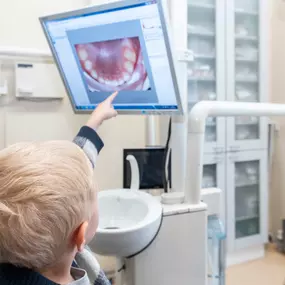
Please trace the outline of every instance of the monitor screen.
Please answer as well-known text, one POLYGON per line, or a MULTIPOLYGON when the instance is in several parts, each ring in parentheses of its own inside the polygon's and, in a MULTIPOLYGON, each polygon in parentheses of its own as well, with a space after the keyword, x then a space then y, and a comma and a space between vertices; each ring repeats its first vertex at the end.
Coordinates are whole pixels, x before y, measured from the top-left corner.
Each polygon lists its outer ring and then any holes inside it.
POLYGON ((168 34, 165 14, 161 0, 148 1, 136 0, 121 1, 41 18, 43 27, 75 112, 89 112, 110 95, 113 91, 120 91, 114 102, 114 107, 120 113, 152 113, 161 114, 182 112, 181 104, 168 34))

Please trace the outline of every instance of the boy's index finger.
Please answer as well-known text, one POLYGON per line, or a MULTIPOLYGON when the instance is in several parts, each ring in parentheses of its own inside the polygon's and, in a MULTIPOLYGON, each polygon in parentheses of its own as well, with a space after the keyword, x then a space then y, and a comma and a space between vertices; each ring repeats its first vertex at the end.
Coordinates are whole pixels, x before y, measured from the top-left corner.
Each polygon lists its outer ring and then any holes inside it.
POLYGON ((118 94, 118 91, 114 92, 112 95, 108 96, 110 97, 108 98, 110 103, 112 103, 118 94))

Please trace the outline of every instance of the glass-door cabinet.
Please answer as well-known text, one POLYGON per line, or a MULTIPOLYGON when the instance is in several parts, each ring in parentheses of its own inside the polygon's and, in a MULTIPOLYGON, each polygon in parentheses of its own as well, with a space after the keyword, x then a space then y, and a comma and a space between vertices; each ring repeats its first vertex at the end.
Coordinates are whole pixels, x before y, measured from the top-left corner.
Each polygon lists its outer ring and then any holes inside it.
MULTIPOLYGON (((264 48, 267 44, 263 42, 263 27, 269 23, 262 21, 263 17, 263 13, 268 13, 268 11, 264 11, 263 0, 227 0, 227 27, 226 31, 227 45, 227 100, 241 102, 264 102, 267 96, 266 73, 268 69, 264 63, 266 56, 264 48)), ((227 150, 232 151, 258 149, 265 149, 267 146, 267 122, 266 118, 248 117, 237 117, 227 119, 227 150)))
MULTIPOLYGON (((225 100, 225 36, 224 32, 225 10, 224 0, 188 0, 188 49, 192 50, 194 54, 194 61, 188 65, 188 82, 189 104, 204 100, 225 100)), ((205 153, 225 152, 225 118, 208 118, 206 126, 205 145, 205 153)))
POLYGON ((249 151, 239 152, 238 154, 230 153, 227 154, 227 161, 226 165, 227 169, 227 180, 226 184, 227 194, 227 221, 228 243, 228 250, 233 251, 252 246, 265 243, 267 238, 267 204, 268 198, 267 157, 267 150, 263 151, 249 151))

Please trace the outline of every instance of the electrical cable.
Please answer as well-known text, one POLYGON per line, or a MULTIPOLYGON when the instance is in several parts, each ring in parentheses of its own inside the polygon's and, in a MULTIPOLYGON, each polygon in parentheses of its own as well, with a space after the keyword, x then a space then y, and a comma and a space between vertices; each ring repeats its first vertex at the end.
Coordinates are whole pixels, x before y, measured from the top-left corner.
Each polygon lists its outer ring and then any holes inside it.
MULTIPOLYGON (((126 259, 130 259, 135 257, 136 256, 140 254, 153 244, 153 243, 156 239, 158 235, 160 232, 163 222, 164 216, 163 217, 163 212, 162 210, 160 224, 158 229, 154 237, 153 238, 143 249, 136 253, 131 255, 131 256, 126 257, 126 259)), ((121 271, 126 269, 125 268, 124 265, 121 270, 121 271)))
POLYGON ((171 130, 172 122, 172 120, 170 116, 169 122, 167 139, 165 147, 164 157, 163 162, 163 182, 164 192, 167 193, 168 193, 169 188, 168 190, 169 175, 168 171, 169 167, 168 167, 170 151, 170 146, 169 148, 171 137, 172 128, 171 130))

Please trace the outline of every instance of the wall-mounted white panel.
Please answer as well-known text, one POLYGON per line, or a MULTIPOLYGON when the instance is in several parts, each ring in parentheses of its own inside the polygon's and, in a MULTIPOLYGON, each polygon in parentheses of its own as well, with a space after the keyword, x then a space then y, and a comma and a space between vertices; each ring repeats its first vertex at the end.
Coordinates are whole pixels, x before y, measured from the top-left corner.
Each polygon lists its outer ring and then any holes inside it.
POLYGON ((65 92, 62 81, 57 69, 56 65, 51 63, 35 63, 21 62, 17 62, 15 65, 16 92, 16 97, 26 99, 35 98, 63 99, 65 92))

